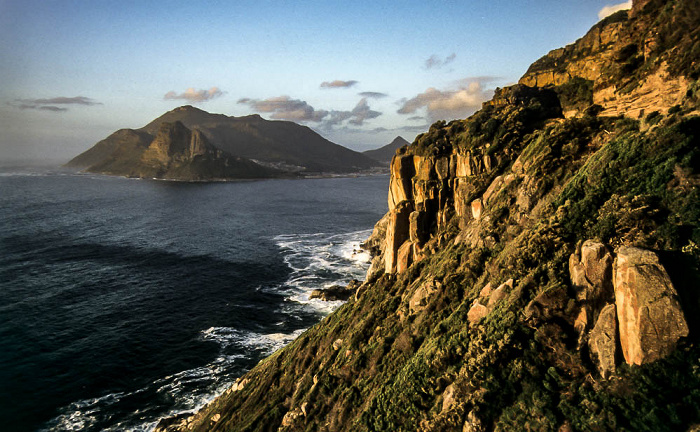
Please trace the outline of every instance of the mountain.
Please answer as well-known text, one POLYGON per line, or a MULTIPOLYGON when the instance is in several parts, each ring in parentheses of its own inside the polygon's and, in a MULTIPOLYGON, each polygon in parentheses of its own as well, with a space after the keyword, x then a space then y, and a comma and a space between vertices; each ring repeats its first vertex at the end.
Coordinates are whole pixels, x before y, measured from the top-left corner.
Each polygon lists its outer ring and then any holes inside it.
POLYGON ((400 136, 397 136, 392 142, 388 144, 377 149, 365 151, 364 150, 363 154, 375 160, 388 165, 398 149, 402 147, 410 145, 410 143, 400 136))
POLYGON ((363 246, 375 255, 366 279, 347 303, 237 380, 229 389, 198 412, 163 420, 156 430, 181 431, 227 430, 330 431, 605 431, 609 430, 696 431, 700 420, 700 110, 697 52, 700 9, 696 0, 635 1, 631 11, 619 13, 599 23, 583 39, 536 62, 517 85, 498 90, 493 99, 468 119, 436 123, 392 159, 388 200, 389 211, 363 246))
POLYGON ((309 172, 354 172, 376 166, 376 162, 359 153, 330 142, 309 128, 289 121, 268 121, 257 115, 241 117, 231 117, 219 114, 211 114, 191 106, 184 106, 175 109, 154 120, 143 128, 143 131, 153 134, 161 123, 179 121, 189 128, 196 128, 202 131, 217 148, 238 156, 256 160, 269 164, 309 172))
POLYGON ((199 129, 190 130, 178 121, 161 123, 153 136, 147 132, 124 129, 116 132, 98 143, 91 149, 72 160, 67 166, 79 167, 86 166, 86 171, 91 172, 131 177, 199 181, 206 180, 278 177, 284 175, 281 171, 265 167, 246 159, 233 156, 214 147, 199 129))
MULTIPOLYGON (((138 130, 123 129, 111 135, 69 162, 67 166, 86 169, 90 172, 146 177, 158 170, 150 166, 153 159, 149 162, 142 158, 144 151, 162 131, 162 124, 180 124, 207 143, 206 158, 198 157, 197 173, 206 167, 216 170, 216 176, 225 174, 228 178, 244 178, 278 176, 279 171, 310 173, 324 172, 333 173, 355 172, 377 166, 377 162, 363 155, 328 141, 307 127, 284 121, 267 121, 256 115, 241 117, 230 117, 219 114, 214 114, 189 106, 183 106, 168 112, 138 130), (222 157, 221 161, 214 163, 214 159, 222 157)), ((170 169, 170 175, 187 171, 183 160, 180 156, 177 168, 170 169)), ((214 174, 202 173, 197 176, 215 178, 214 174)))

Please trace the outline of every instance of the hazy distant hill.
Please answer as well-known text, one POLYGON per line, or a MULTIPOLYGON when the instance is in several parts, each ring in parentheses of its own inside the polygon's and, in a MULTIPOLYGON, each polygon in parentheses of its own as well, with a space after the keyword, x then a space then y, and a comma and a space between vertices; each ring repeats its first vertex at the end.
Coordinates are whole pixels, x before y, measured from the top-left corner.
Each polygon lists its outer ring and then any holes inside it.
MULTIPOLYGON (((241 117, 231 117, 220 114, 212 114, 191 106, 183 106, 168 112, 138 130, 125 129, 119 130, 69 162, 67 166, 83 168, 87 171, 123 175, 141 176, 144 166, 143 153, 156 137, 163 124, 172 124, 179 122, 190 131, 198 131, 207 141, 208 145, 230 158, 235 156, 236 160, 253 159, 261 165, 290 171, 309 172, 330 172, 334 173, 353 172, 378 166, 377 162, 359 153, 328 141, 309 128, 288 121, 268 121, 257 115, 241 117)), ((252 175, 255 166, 247 167, 245 178, 271 175, 272 171, 261 171, 259 175, 252 175)), ((210 152, 208 156, 212 162, 215 154, 210 152)))
POLYGON ((387 164, 389 164, 397 149, 410 144, 410 143, 400 136, 397 136, 392 142, 384 146, 377 149, 365 151, 363 154, 377 161, 387 164))

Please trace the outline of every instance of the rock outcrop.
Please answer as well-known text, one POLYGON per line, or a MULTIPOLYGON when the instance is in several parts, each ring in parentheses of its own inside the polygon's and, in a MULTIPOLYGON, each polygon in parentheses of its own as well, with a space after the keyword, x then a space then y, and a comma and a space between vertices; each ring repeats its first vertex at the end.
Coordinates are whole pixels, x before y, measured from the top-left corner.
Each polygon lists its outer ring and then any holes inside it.
POLYGON ((618 337, 618 333, 616 311, 615 305, 609 304, 601 310, 594 327, 589 336, 588 345, 591 358, 597 366, 599 372, 603 378, 609 378, 616 370, 618 347, 619 342, 618 337))
POLYGON ((569 257, 570 280, 581 308, 574 325, 584 341, 587 336, 591 360, 595 362, 601 375, 607 379, 615 370, 617 353, 621 351, 627 363, 639 365, 655 361, 668 355, 674 350, 679 339, 689 335, 687 322, 675 289, 667 272, 653 251, 632 247, 620 247, 613 255, 603 243, 587 240, 577 247, 576 252, 569 257), (589 334, 585 334, 593 322, 593 327, 589 334))
POLYGON ((615 263, 614 279, 615 299, 619 324, 620 340, 623 354, 627 363, 637 365, 654 361, 667 355, 675 348, 679 338, 687 336, 690 332, 675 289, 668 274, 660 263, 656 254, 650 251, 632 247, 622 247, 617 252, 615 263))
MULTIPOLYGON (((677 69, 688 66, 677 66, 678 59, 664 49, 673 30, 674 15, 686 15, 681 19, 688 20, 688 13, 697 15, 697 11, 683 10, 683 6, 670 4, 664 13, 669 15, 664 19, 645 9, 649 1, 636 1, 631 11, 621 11, 599 22, 584 36, 571 45, 553 50, 530 66, 527 72, 520 80, 520 84, 531 87, 561 88, 573 83, 577 86, 587 82, 591 84, 593 97, 571 114, 580 114, 588 105, 595 104, 602 106, 602 115, 624 115, 637 118, 655 111, 664 112, 677 105, 682 105, 687 92, 694 82, 686 77, 693 74, 686 70, 682 75, 677 69), (646 32, 641 34, 638 29, 646 27, 646 32)), ((693 34, 697 35, 697 29, 692 29, 693 34)))

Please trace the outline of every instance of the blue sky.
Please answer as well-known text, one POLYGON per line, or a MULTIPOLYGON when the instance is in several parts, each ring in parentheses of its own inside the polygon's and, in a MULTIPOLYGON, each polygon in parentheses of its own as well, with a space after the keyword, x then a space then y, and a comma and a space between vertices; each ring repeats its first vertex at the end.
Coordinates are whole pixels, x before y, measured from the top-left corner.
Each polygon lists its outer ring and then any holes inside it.
POLYGON ((467 117, 491 96, 494 87, 515 83, 535 59, 582 36, 599 18, 600 10, 616 2, 592 0, 492 1, 136 1, 0 0, 0 145, 0 161, 41 158, 68 160, 119 128, 139 128, 157 116, 180 105, 191 104, 210 112, 236 116, 258 113, 269 119, 286 119, 305 124, 334 142, 358 150, 377 148, 400 134, 410 141, 435 120, 467 117))

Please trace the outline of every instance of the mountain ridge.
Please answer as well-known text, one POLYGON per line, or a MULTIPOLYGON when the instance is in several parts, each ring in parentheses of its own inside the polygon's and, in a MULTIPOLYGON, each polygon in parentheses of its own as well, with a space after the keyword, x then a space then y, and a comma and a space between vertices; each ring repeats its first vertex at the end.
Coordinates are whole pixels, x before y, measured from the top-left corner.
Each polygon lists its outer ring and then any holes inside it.
MULTIPOLYGON (((373 168, 380 165, 364 155, 328 141, 309 128, 292 122, 266 120, 258 115, 231 117, 221 114, 213 114, 191 106, 182 106, 167 112, 138 129, 120 129, 70 161, 66 166, 85 169, 92 172, 131 176, 141 176, 138 166, 144 165, 140 154, 156 137, 162 125, 180 123, 189 130, 195 131, 206 139, 207 143, 231 158, 236 158, 239 162, 245 160, 246 169, 240 172, 240 178, 280 176, 282 172, 295 173, 352 173, 373 168), (255 165, 261 166, 257 174, 253 175, 252 171, 255 165)), ((234 170, 217 170, 225 178, 238 178, 234 170)), ((200 178, 215 178, 203 172, 195 175, 200 178)))

